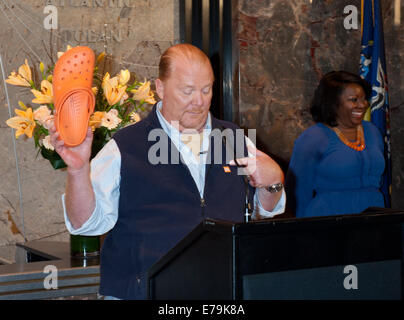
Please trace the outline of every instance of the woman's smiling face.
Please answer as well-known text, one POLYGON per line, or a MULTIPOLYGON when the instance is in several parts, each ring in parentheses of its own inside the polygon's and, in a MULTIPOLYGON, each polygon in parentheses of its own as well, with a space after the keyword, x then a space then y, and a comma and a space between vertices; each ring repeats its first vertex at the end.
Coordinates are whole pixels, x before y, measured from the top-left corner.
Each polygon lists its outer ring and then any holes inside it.
POLYGON ((341 94, 339 98, 339 106, 337 112, 337 122, 339 127, 346 128, 352 128, 356 127, 361 124, 364 117, 365 113, 369 105, 365 93, 363 89, 360 85, 352 83, 346 86, 344 90, 341 94))

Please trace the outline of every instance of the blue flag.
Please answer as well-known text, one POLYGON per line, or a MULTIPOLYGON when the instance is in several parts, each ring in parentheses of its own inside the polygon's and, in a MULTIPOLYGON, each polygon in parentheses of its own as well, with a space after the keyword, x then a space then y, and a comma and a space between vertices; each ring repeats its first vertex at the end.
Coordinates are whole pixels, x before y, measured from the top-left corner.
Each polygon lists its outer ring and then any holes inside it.
POLYGON ((385 200, 386 207, 391 208, 391 184, 392 178, 391 167, 389 105, 387 80, 385 56, 383 28, 380 3, 379 0, 362 0, 362 24, 361 22, 362 31, 360 65, 360 76, 367 81, 372 87, 372 94, 369 102, 370 106, 366 120, 370 121, 378 127, 384 139, 385 147, 386 168, 383 177, 382 190, 385 200))

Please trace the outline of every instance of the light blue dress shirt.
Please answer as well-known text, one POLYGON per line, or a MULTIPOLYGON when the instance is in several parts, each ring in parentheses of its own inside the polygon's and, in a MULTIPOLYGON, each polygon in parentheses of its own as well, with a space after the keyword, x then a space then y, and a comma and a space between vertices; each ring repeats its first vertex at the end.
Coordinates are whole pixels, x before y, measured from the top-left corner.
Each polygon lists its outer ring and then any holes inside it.
MULTIPOLYGON (((121 156, 115 141, 111 139, 91 162, 91 180, 95 196, 95 209, 90 217, 80 228, 74 229, 71 224, 66 213, 65 202, 65 194, 62 195, 65 223, 68 230, 71 234, 92 236, 93 235, 101 235, 106 233, 113 228, 118 218, 119 206, 119 196, 121 156)), ((157 112, 158 118, 163 129, 173 142, 179 151, 184 162, 188 167, 200 193, 202 199, 205 181, 205 161, 208 153, 202 153, 200 156, 200 162, 196 161, 195 157, 190 148, 181 141, 180 132, 167 121, 160 112, 162 105, 161 100, 157 105, 157 112)), ((276 215, 283 213, 285 209, 286 197, 284 190, 282 190, 282 196, 278 203, 272 211, 266 211, 262 206, 256 191, 254 198, 254 207, 253 218, 261 217, 270 218, 276 215)), ((209 138, 211 131, 211 117, 209 113, 203 134, 201 151, 208 150, 209 138)), ((247 144, 254 145, 248 137, 246 137, 247 144)))

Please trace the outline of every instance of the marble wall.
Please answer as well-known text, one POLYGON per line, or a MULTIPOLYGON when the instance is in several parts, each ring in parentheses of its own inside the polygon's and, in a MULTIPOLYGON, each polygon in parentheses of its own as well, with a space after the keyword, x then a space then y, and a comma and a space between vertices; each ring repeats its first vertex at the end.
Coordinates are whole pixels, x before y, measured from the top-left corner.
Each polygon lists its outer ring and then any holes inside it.
MULTIPOLYGON (((104 51, 108 54, 106 66, 111 75, 126 67, 141 80, 145 78, 152 79, 157 76, 159 57, 166 48, 179 41, 179 5, 177 0, 62 0, 5 0, 0 3, 0 50, 6 75, 15 70, 27 59, 31 66, 36 65, 42 60, 46 65, 55 60, 57 51, 65 51, 66 46, 89 45, 97 54, 104 51), (52 32, 44 28, 44 20, 48 15, 43 12, 46 5, 55 5, 58 13, 58 28, 52 32)), ((61 201, 61 195, 64 191, 65 179, 65 171, 54 171, 48 161, 36 155, 33 140, 20 137, 16 142, 5 122, 9 117, 4 85, 1 79, 0 97, 0 262, 14 262, 15 242, 24 241, 24 235, 27 240, 42 239, 68 241, 68 234, 64 224, 61 201), (17 169, 14 151, 14 140, 16 145, 16 152, 21 184, 21 194, 18 186, 17 169)), ((7 85, 12 113, 19 100, 29 104, 33 98, 31 92, 24 88, 7 85)))
MULTIPOLYGON (((255 1, 239 0, 234 2, 234 17, 238 20, 235 37, 234 48, 239 51, 238 80, 239 89, 235 103, 240 126, 257 129, 257 139, 261 147, 281 162, 285 171, 291 155, 294 141, 303 130, 313 124, 308 109, 312 95, 321 75, 333 70, 347 70, 358 74, 359 67, 360 43, 360 0, 295 0, 291 1, 275 0, 255 1), (358 29, 347 30, 344 26, 344 8, 348 5, 354 5, 358 10, 358 29)), ((404 208, 403 187, 404 169, 404 146, 401 141, 404 137, 404 130, 402 125, 404 118, 404 84, 402 80, 404 71, 401 67, 404 60, 404 19, 398 27, 393 25, 393 0, 382 1, 387 65, 391 113, 391 144, 393 164, 393 182, 392 203, 395 208, 404 208)), ((404 12, 404 1, 400 12, 404 12)))

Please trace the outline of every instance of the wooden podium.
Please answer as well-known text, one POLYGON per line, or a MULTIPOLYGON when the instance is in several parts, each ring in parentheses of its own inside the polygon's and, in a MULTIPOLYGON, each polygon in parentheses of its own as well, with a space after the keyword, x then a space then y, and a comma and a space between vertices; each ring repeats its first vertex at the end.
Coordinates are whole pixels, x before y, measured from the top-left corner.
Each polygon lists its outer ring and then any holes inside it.
POLYGON ((165 300, 178 299, 213 300, 320 299, 403 299, 403 268, 404 211, 376 208, 371 208, 366 213, 316 218, 267 220, 248 223, 234 223, 207 219, 200 224, 161 259, 149 269, 148 280, 148 298, 165 300))

